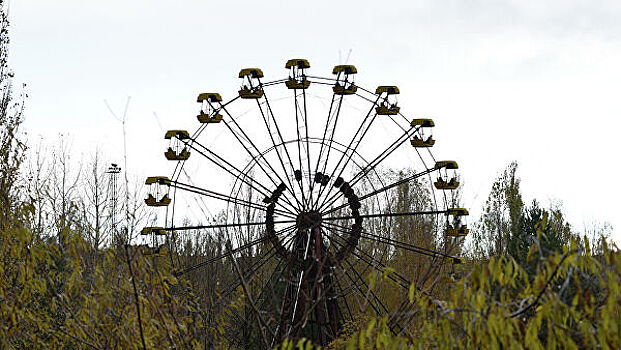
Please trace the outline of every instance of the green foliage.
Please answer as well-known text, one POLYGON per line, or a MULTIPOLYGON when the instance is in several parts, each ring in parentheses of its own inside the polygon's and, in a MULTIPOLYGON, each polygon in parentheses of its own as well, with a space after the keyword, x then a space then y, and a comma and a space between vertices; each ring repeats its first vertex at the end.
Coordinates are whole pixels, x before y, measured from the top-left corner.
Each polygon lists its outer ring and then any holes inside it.
MULTIPOLYGON (((0 0, 0 219, 0 349, 70 349, 79 348, 112 349, 166 348, 181 349, 255 347, 262 345, 243 293, 237 288, 230 265, 220 260, 210 266, 210 275, 194 273, 180 281, 172 275, 169 257, 146 258, 133 246, 120 244, 106 249, 102 208, 104 203, 97 162, 93 166, 94 181, 88 191, 95 212, 89 214, 84 201, 74 201, 64 186, 57 192, 43 190, 47 186, 36 187, 36 196, 29 198, 19 193, 20 168, 26 147, 20 139, 23 105, 21 98, 15 101, 12 88, 12 73, 7 67, 8 23, 4 0, 0 0), (45 234, 41 193, 47 195, 54 223, 54 236, 45 234), (220 296, 223 284, 234 286, 227 299, 220 296)), ((361 302, 354 321, 343 324, 339 337, 330 344, 330 349, 490 348, 494 349, 621 348, 621 255, 601 238, 593 249, 588 239, 577 239, 558 208, 542 209, 536 201, 525 208, 520 192, 520 182, 514 161, 495 182, 471 244, 472 259, 452 272, 466 276, 454 283, 441 279, 448 272, 438 260, 429 260, 411 252, 389 251, 386 268, 374 270, 360 283, 387 302, 390 316, 375 318, 369 307, 369 298, 361 302), (412 283, 408 289, 396 285, 395 271, 402 271, 412 283), (395 328, 396 320, 408 320, 403 328, 395 328)), ((446 253, 457 254, 461 249, 461 239, 451 246, 442 245, 444 237, 434 235, 438 228, 433 221, 415 217, 398 219, 391 223, 387 237, 432 249, 444 247, 446 253)), ((422 211, 433 207, 424 180, 416 180, 390 192, 395 211, 422 211)), ((223 234, 208 238, 178 239, 179 257, 194 263, 223 253, 223 234)), ((276 348, 305 350, 318 348, 306 339, 287 339, 276 348)), ((255 263, 267 247, 259 245, 256 251, 243 252, 239 260, 244 270, 255 263)), ((251 276, 260 282, 270 278, 263 274, 275 267, 269 265, 251 276)), ((411 170, 389 173, 389 177, 404 178, 411 170)), ((62 162, 58 175, 63 177, 63 185, 68 172, 62 162)), ((127 233, 137 224, 127 222, 127 233)), ((450 203, 458 203, 458 192, 450 203)))
POLYGON ((471 246, 471 250, 475 257, 492 256, 499 256, 507 253, 510 237, 517 235, 519 230, 519 223, 523 208, 523 203, 520 191, 520 180, 517 174, 517 163, 513 161, 495 181, 492 188, 483 210, 480 221, 476 228, 472 230, 473 236, 473 243, 471 246))
POLYGON ((456 283, 445 300, 437 300, 425 294, 415 291, 412 298, 413 312, 417 315, 406 330, 397 335, 387 327, 386 319, 372 320, 353 335, 338 341, 338 348, 373 348, 382 349, 427 348, 544 349, 564 349, 593 348, 618 349, 621 345, 621 259, 618 251, 606 248, 602 255, 595 256, 589 253, 586 242, 573 240, 570 244, 540 260, 534 274, 530 274, 512 257, 491 258, 487 264, 473 264, 470 275, 456 283), (581 283, 581 279, 590 279, 589 283, 581 283), (600 289, 593 293, 592 286, 600 289))
POLYGON ((8 65, 8 49, 9 39, 8 32, 9 24, 6 9, 7 5, 4 0, 0 0, 0 227, 7 225, 10 218, 10 211, 14 208, 17 182, 19 174, 19 168, 22 162, 26 146, 20 139, 19 129, 22 123, 23 107, 22 98, 15 100, 13 93, 13 74, 8 65))
POLYGON ((198 309, 198 304, 188 291, 189 287, 173 277, 165 261, 146 259, 134 249, 128 249, 130 270, 123 250, 108 249, 104 251, 91 250, 82 237, 77 234, 70 235, 65 249, 61 251, 56 243, 40 240, 18 223, 29 220, 29 208, 25 207, 15 219, 13 225, 0 231, 0 280, 8 282, 0 284, 0 348, 61 348, 67 346, 81 348, 142 348, 137 313, 137 304, 140 309, 146 348, 202 348, 198 342, 203 326, 203 315, 198 309), (134 281, 137 286, 138 304, 132 286, 134 281))

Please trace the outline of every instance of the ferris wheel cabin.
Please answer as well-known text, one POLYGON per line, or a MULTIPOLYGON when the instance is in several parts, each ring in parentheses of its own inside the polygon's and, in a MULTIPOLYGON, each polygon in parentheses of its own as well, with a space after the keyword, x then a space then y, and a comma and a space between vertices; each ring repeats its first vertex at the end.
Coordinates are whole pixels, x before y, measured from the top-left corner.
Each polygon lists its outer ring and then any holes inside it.
POLYGON ((397 115, 401 108, 397 106, 397 102, 396 95, 400 93, 398 87, 394 86, 380 86, 376 89, 375 93, 380 96, 381 101, 379 106, 375 108, 377 115, 397 115))
POLYGON ((461 259, 457 257, 447 257, 445 260, 446 263, 455 265, 458 264, 463 264, 462 259, 461 259))
POLYGON ((333 86, 333 90, 334 94, 339 95, 348 95, 355 94, 357 90, 357 86, 354 85, 353 76, 355 74, 357 74, 357 70, 355 66, 351 65, 338 65, 333 68, 332 73, 337 76, 335 85, 333 86))
POLYGON ((145 245, 141 246, 141 253, 145 256, 155 257, 164 256, 169 253, 167 249, 166 249, 165 245, 161 245, 155 248, 149 247, 148 245, 145 245))
POLYGON ((143 235, 152 235, 161 236, 166 235, 166 232, 163 227, 145 227, 141 230, 140 234, 143 235))
POLYGON ((186 160, 190 157, 190 153, 187 148, 185 144, 182 140, 190 139, 189 133, 184 130, 168 130, 165 135, 165 139, 170 140, 169 146, 166 152, 164 153, 167 160, 178 161, 182 160, 186 160))
POLYGON ((468 209, 463 208, 449 208, 445 214, 447 217, 447 226, 445 232, 446 236, 453 237, 463 237, 467 235, 469 231, 467 228, 467 224, 465 221, 465 217, 469 215, 468 209), (453 216, 452 225, 448 220, 448 216, 453 216))
POLYGON ((288 79, 284 84, 290 89, 307 89, 310 85, 310 81, 306 79, 305 70, 311 67, 307 59, 291 59, 286 62, 285 68, 290 70, 290 74, 288 79))
POLYGON ((418 126, 418 134, 420 135, 415 135, 413 139, 410 140, 412 146, 416 148, 431 147, 435 144, 435 142, 429 129, 435 126, 435 125, 432 119, 413 119, 410 125, 414 127, 418 126), (429 132, 429 136, 425 135, 429 132))
POLYGON ((171 183, 170 179, 168 177, 160 176, 156 176, 152 177, 148 177, 144 183, 149 186, 149 192, 148 196, 145 200, 146 206, 158 207, 163 206, 167 206, 172 202, 168 195, 168 190, 171 183))
POLYGON ((196 101, 201 104, 200 112, 197 118, 200 123, 217 123, 221 122, 223 117, 219 113, 219 109, 215 108, 214 104, 223 102, 219 93, 200 93, 196 101))
POLYGON ((238 92, 240 97, 243 99, 258 99, 263 97, 264 92, 261 86, 260 79, 264 77, 262 70, 258 68, 245 68, 240 71, 238 76, 242 79, 242 84, 241 88, 238 92))

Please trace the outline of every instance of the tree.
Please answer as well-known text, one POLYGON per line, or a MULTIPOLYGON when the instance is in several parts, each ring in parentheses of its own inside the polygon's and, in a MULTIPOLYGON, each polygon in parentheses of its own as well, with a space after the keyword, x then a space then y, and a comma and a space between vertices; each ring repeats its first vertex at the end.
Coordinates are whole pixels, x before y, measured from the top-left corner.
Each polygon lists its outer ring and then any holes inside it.
MULTIPOLYGON (((389 349, 422 348, 457 349, 619 349, 621 345, 619 333, 621 326, 621 261, 618 250, 605 247, 600 256, 594 256, 575 239, 560 250, 540 260, 541 266, 534 275, 529 275, 514 259, 505 257, 493 257, 487 262, 480 262, 474 265, 469 275, 447 290, 446 298, 438 300, 414 289, 409 297, 416 319, 407 329, 399 333, 390 331, 386 318, 369 320, 354 333, 336 340, 333 349, 389 349), (573 279, 588 277, 597 289, 577 284, 571 288, 573 279)), ((537 226, 541 229, 546 229, 541 221, 537 226)))
POLYGON ((16 197, 16 189, 20 166, 22 162, 26 146, 20 139, 20 128, 23 118, 24 105, 22 100, 25 96, 15 99, 13 95, 13 74, 8 65, 8 53, 9 37, 8 33, 9 23, 5 0, 0 0, 0 116, 0 227, 6 226, 11 212, 17 204, 16 197))
POLYGON ((501 175, 496 179, 486 202, 479 222, 473 229, 472 239, 470 249, 474 256, 478 257, 487 256, 501 256, 506 254, 512 236, 519 236, 519 222, 524 205, 520 191, 520 178, 516 175, 518 163, 514 161, 510 163, 501 175))

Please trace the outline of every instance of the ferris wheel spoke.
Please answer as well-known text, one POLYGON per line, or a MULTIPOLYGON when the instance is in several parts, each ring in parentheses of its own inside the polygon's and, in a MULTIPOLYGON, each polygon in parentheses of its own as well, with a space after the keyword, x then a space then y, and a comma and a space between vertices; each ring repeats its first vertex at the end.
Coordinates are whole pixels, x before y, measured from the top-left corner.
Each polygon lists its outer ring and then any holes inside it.
MULTIPOLYGON (((387 213, 362 214, 357 217, 366 218, 394 217, 412 216, 423 215, 432 215, 443 214, 448 213, 448 210, 444 210, 440 211, 425 211, 403 212, 395 213, 391 212, 387 213)), ((322 219, 322 221, 329 221, 342 220, 355 219, 357 216, 340 216, 336 217, 327 217, 322 219)))
MULTIPOLYGON (((307 159, 307 164, 309 175, 308 181, 309 183, 309 189, 312 185, 312 179, 310 175, 311 168, 310 151, 309 135, 308 122, 308 115, 307 104, 306 89, 302 89, 303 103, 303 112, 305 131, 305 135, 307 159)), ((312 203, 312 190, 309 194, 309 197, 307 207, 310 207, 310 203, 312 203)))
MULTIPOLYGON (((300 117, 300 110, 298 100, 298 96, 297 89, 294 89, 293 93, 294 95, 294 104, 295 114, 297 141, 299 167, 298 170, 302 175, 304 172, 302 158, 302 149, 301 140, 302 138, 300 134, 300 125, 299 121, 300 117)), ((301 192, 302 200, 303 210, 306 211, 307 205, 305 193, 303 183, 303 177, 298 180, 296 179, 301 192)))
MULTIPOLYGON (((332 134, 330 138, 333 139, 333 132, 335 131, 336 125, 342 104, 344 96, 333 93, 330 106, 328 111, 328 115, 325 126, 322 138, 321 138, 319 155, 318 154, 314 172, 316 175, 319 171, 319 165, 322 160, 326 138, 329 129, 331 124, 334 124, 332 128, 332 134), (334 104, 338 98, 338 105, 334 114, 333 112, 334 104)), ((314 191, 314 182, 311 182, 310 192, 313 193, 314 191)), ((311 207, 314 207, 314 201, 311 202, 311 207)))
MULTIPOLYGON (((261 106, 261 104, 257 99, 257 104, 261 114, 268 133, 272 142, 272 144, 284 173, 282 173, 289 185, 289 190, 293 189, 293 185, 286 166, 276 141, 273 136, 271 131, 270 122, 267 117, 261 106)), ((299 209, 302 206, 296 196, 293 197, 297 204, 299 209)), ((283 182, 281 177, 276 173, 279 179, 283 182)), ((286 146, 284 146, 284 142, 279 144, 282 144, 286 151, 286 146)), ((292 168, 293 167, 291 163, 290 158, 289 159, 290 163, 292 168)), ((270 165, 270 168, 274 169, 270 165)))
POLYGON ((269 189, 264 185, 256 181, 247 182, 244 178, 249 177, 242 171, 220 156, 194 139, 191 139, 191 141, 182 140, 187 146, 191 148, 216 165, 226 171, 231 175, 235 177, 240 179, 257 191, 263 195, 267 195, 269 193, 269 189), (262 190, 255 187, 254 184, 256 184, 262 188, 262 190))
MULTIPOLYGON (((429 174, 438 169, 431 168, 424 171, 412 175, 388 185, 358 197, 358 200, 361 201, 375 196, 379 194, 389 190, 393 188, 406 183, 415 179, 429 174)), ((321 213, 325 216, 341 209, 348 207, 350 205, 347 203, 343 204, 321 213)), ((334 200, 332 200, 330 205, 334 204, 341 196, 337 196, 334 200)), ((341 193, 339 192, 337 195, 341 193)))
MULTIPOLYGON (((380 98, 379 94, 376 101, 372 105, 359 126, 346 149, 342 154, 332 172, 330 176, 333 179, 337 171, 339 171, 338 176, 342 175, 348 164, 370 128, 377 117, 377 113, 372 113, 380 98), (340 165, 340 171, 338 170, 340 165)), ((319 210, 325 202, 325 198, 321 205, 319 205, 321 196, 325 187, 321 189, 315 204, 319 210)), ((329 187, 325 197, 328 198, 332 190, 333 185, 329 187)))
MULTIPOLYGON (((385 159, 396 150, 403 141, 411 136, 416 131, 415 127, 411 127, 408 131, 403 134, 386 149, 372 161, 368 164, 352 177, 349 184, 351 186, 353 186, 361 180, 367 174, 372 171, 385 159)), ((341 197, 343 193, 337 192, 330 198, 326 197, 319 209, 320 211, 327 207, 332 205, 341 197)))
MULTIPOLYGON (((166 227, 162 230, 169 231, 173 231, 192 230, 203 229, 226 228, 241 227, 252 226, 265 225, 267 222, 249 222, 245 223, 228 223, 220 224, 204 225, 188 226, 184 226, 166 227)), ((279 220, 272 223, 276 224, 280 224, 295 223, 297 220, 279 220)))
MULTIPOLYGON (((245 207, 264 211, 268 211, 266 207, 257 204, 246 200, 233 197, 213 191, 205 189, 195 186, 171 180, 171 187, 197 194, 220 200, 236 205, 241 205, 245 207)), ((289 211, 284 211, 276 209, 275 208, 274 212, 284 217, 291 218, 295 218, 295 215, 289 211)))
MULTIPOLYGON (((217 256, 213 257, 201 262, 183 269, 174 273, 175 276, 177 277, 192 271, 211 264, 212 263, 221 260, 229 255, 228 253, 224 253, 217 256)), ((264 236, 242 245, 231 250, 231 253, 237 253, 251 248, 261 243, 269 240, 268 236, 264 236)), ((293 225, 276 232, 276 235, 281 235, 289 232, 294 227, 293 225)))
MULTIPOLYGON (((280 176, 266 159, 262 152, 257 147, 254 142, 250 139, 246 133, 228 111, 224 106, 222 109, 229 117, 232 122, 236 127, 248 144, 244 144, 244 142, 240 136, 227 121, 223 121, 228 130, 230 131, 240 144, 244 148, 251 158, 256 160, 256 163, 263 172, 273 184, 276 188, 279 184, 284 182, 280 176), (271 170, 271 174, 275 175, 280 181, 278 184, 272 177, 259 160, 262 160, 265 165, 271 170), (251 148, 258 153, 255 156, 251 150, 251 148)), ((284 199, 295 211, 296 207, 286 196, 284 199)))
POLYGON ((354 321, 353 313, 352 312, 346 297, 344 290, 340 281, 338 278, 335 278, 336 282, 336 285, 341 293, 341 298, 339 299, 342 299, 349 316, 350 321, 354 321))
POLYGON ((387 323, 399 328, 399 332, 395 334, 399 335, 403 333, 411 323, 414 319, 415 314, 416 304, 410 303, 408 299, 404 299, 401 303, 397 310, 393 313, 387 323))
MULTIPOLYGON (((274 246, 260 256, 252 265, 247 267, 243 272, 242 270, 242 276, 244 276, 244 280, 252 279, 252 278, 257 271, 263 267, 263 265, 269 261, 276 256, 277 252, 274 246)), ((237 280, 226 287, 220 295, 226 296, 230 295, 234 291, 242 284, 241 280, 237 280)))
MULTIPOLYGON (((404 249, 411 251, 415 253, 428 256, 434 258, 442 257, 445 258, 456 258, 448 254, 419 246, 385 237, 362 230, 361 237, 366 239, 404 249)), ((347 232, 348 227, 336 224, 330 223, 326 223, 326 224, 337 228, 337 231, 344 233, 348 233, 347 232)))
MULTIPOLYGON (((359 93, 356 93, 356 97, 357 96, 369 102, 374 102, 373 99, 366 97, 359 93)), ((400 111, 396 114, 399 115, 405 122, 409 124, 410 122, 400 111)), ((404 131, 406 130, 399 124, 395 121, 392 115, 388 115, 387 117, 388 117, 394 121, 397 125, 399 127, 404 131)), ((374 93, 361 87, 358 87, 359 90, 362 90, 374 96, 377 96, 374 93)))
MULTIPOLYGON (((429 294, 449 263, 459 264, 461 260, 450 255, 461 241, 449 238, 457 235, 453 226, 444 233, 443 218, 456 227, 460 213, 466 212, 456 202, 453 192, 446 191, 459 185, 459 177, 451 171, 458 168, 454 161, 436 162, 430 149, 432 139, 421 126, 433 127, 431 119, 417 119, 410 123, 397 106, 398 87, 382 86, 370 91, 354 84, 355 66, 345 65, 334 66, 335 79, 305 76, 310 65, 306 59, 291 59, 285 66, 291 73, 288 78, 262 83, 263 72, 258 68, 243 68, 238 75, 244 80, 237 96, 225 103, 218 93, 201 93, 197 99, 202 107, 197 119, 202 123, 193 134, 177 130, 185 139, 169 141, 173 152, 167 152, 167 159, 178 160, 171 181, 163 177, 151 189, 158 205, 171 204, 165 213, 170 256, 176 275, 198 280, 207 269, 221 270, 236 264, 236 273, 217 273, 209 284, 205 300, 217 295, 213 308, 222 315, 230 310, 230 322, 218 329, 231 345, 241 348, 259 344, 262 336, 264 345, 273 346, 287 338, 307 337, 319 345, 326 346, 336 338, 342 325, 360 314, 386 316, 388 328, 395 334, 407 333, 418 310, 407 298, 412 279, 422 296, 429 294), (425 144, 413 140, 417 169, 397 176, 382 176, 379 169, 404 150, 401 145, 417 134, 425 144), (204 236, 227 235, 238 247, 225 251, 184 249, 183 241, 204 236), (396 191, 404 190, 403 185, 410 186, 425 196, 423 210, 413 206, 398 209, 396 191), (181 213, 206 218, 224 207, 222 220, 203 219, 204 225, 174 227, 175 207, 181 213), (200 181, 193 181, 184 169, 189 150, 208 167, 200 181), (435 238, 429 242, 409 239, 390 228, 419 222, 424 225, 416 229, 435 238), (205 141, 199 137, 212 124, 226 127, 225 136, 233 145, 205 141), (294 93, 285 90, 286 107, 295 109, 295 122, 281 112, 275 91, 284 85, 294 93), (402 266, 396 257, 403 255, 421 258, 404 269, 395 271, 387 266, 402 266), (325 92, 315 101, 312 88, 307 102, 306 88, 311 81, 325 92), (248 305, 247 297, 258 320, 247 319, 244 310, 230 305, 248 305), (393 133, 376 142, 375 130, 386 125, 393 133), (400 290, 403 298, 386 299, 385 290, 400 290), (252 109, 235 116, 240 101, 252 109), (368 276, 384 280, 381 287, 370 282, 368 276), (319 125, 308 113, 321 111, 319 125), (232 180, 232 186, 226 186, 218 176, 232 180), (354 124, 346 125, 351 113, 355 113, 354 124), (253 112, 251 121, 241 117, 253 112), (360 154, 370 150, 369 159, 360 154), (295 123, 296 132, 287 131, 295 123), (169 190, 163 198, 162 188, 169 190), (244 294, 239 286, 245 283, 244 294)), ((162 233, 157 226, 147 230, 153 235, 162 233)), ((208 324, 210 331, 220 325, 208 324)))
MULTIPOLYGON (((280 176, 271 165, 265 158, 263 154, 237 121, 233 117, 225 107, 222 107, 222 109, 229 118, 232 123, 236 128, 236 130, 231 126, 229 122, 223 120, 223 121, 229 130, 238 141, 241 145, 253 159, 258 157, 263 160, 264 164, 268 166, 272 172, 271 174, 275 175, 281 183, 284 182, 280 176), (254 149, 257 153, 256 157, 249 149, 254 149), (245 140, 245 144, 243 140, 245 140)), ((266 175, 275 186, 279 184, 271 177, 269 172, 262 168, 261 164, 258 160, 257 163, 261 168, 266 175)))
MULTIPOLYGON (((263 310, 268 300, 264 294, 268 291, 269 287, 268 286, 270 282, 274 277, 276 271, 280 271, 279 275, 276 280, 280 279, 282 275, 286 268, 282 267, 282 260, 280 260, 270 275, 261 289, 259 295, 253 300, 262 302, 258 306, 258 310, 263 310)), ((238 328, 235 333, 234 339, 238 338, 239 334, 242 330, 238 328)), ((274 301, 274 297, 273 293, 270 293, 271 297, 271 301, 274 301)), ((275 332, 270 331, 270 332, 273 337, 275 332)), ((249 280, 247 283, 251 283, 249 280)))
POLYGON ((274 290, 270 290, 270 282, 274 282, 271 284, 276 284, 282 277, 287 267, 282 264, 284 260, 279 260, 277 264, 266 281, 260 289, 261 290, 256 300, 262 300, 259 310, 263 308, 268 299, 264 294, 269 293, 271 297, 270 299, 273 303, 274 299, 274 293, 270 293, 274 290), (278 271, 278 275, 276 276, 276 271, 278 271), (274 279, 275 276, 277 277, 274 279))
MULTIPOLYGON (((324 274, 318 274, 313 278, 312 287, 309 294, 304 291, 301 291, 304 300, 313 300, 313 304, 309 305, 304 302, 299 311, 299 314, 295 312, 295 307, 292 316, 292 320, 288 322, 287 327, 284 333, 288 336, 292 330, 298 329, 304 323, 314 317, 320 332, 334 333, 335 337, 338 330, 335 328, 339 319, 344 319, 341 307, 338 303, 338 295, 332 293, 339 282, 338 278, 332 271, 324 274), (326 303, 326 310, 322 311, 324 306, 318 306, 324 302, 326 303), (337 315, 340 314, 341 318, 337 315)), ((322 260, 321 266, 329 260, 328 256, 324 256, 322 260)), ((296 302, 300 297, 299 293, 295 298, 296 302)))
MULTIPOLYGON (((386 272, 386 265, 357 246, 354 249, 351 254, 366 263, 383 272, 386 272), (359 254, 355 252, 361 253, 359 254)), ((387 275, 389 279, 398 284, 405 289, 409 289, 410 281, 401 275, 394 271, 391 271, 391 273, 387 275), (399 281, 392 275, 393 274, 398 277, 399 281)), ((332 229, 331 232, 333 232, 335 237, 337 237, 344 242, 347 240, 338 234, 338 232, 349 234, 342 229, 332 229)))
MULTIPOLYGON (((292 159, 281 132, 267 96, 267 93, 264 91, 263 95, 267 108, 268 123, 265 125, 269 125, 269 117, 273 122, 281 145, 282 145, 288 160, 291 173, 289 174, 293 175, 295 170, 292 159)), ((287 171, 287 167, 282 163, 285 177, 289 180, 290 188, 292 191, 294 187, 288 172, 287 171)), ((264 115, 263 109, 257 99, 258 105, 262 115, 264 115)), ((268 127, 268 132, 270 132, 270 136, 274 144, 273 137, 268 127)), ((301 206, 301 204, 296 197, 294 197, 297 203, 301 206)), ((277 154, 281 157, 276 147, 277 154)), ((281 158, 281 164, 283 161, 281 158)), ((259 83, 261 84, 260 78, 259 83)))
MULTIPOLYGON (((382 315, 381 311, 374 305, 372 301, 368 299, 368 293, 372 296, 375 301, 385 312, 389 312, 387 308, 380 300, 372 289, 366 282, 361 274, 357 271, 356 267, 351 264, 346 258, 345 263, 349 266, 351 271, 356 275, 356 280, 349 275, 348 270, 344 269, 342 271, 343 274, 345 274, 363 298, 368 301, 379 317, 382 315)), ((334 244, 342 247, 345 243, 341 244, 328 235, 325 236, 334 244)), ((340 239, 344 241, 344 239, 332 230, 327 230, 333 233, 334 237, 338 237, 340 239)))
POLYGON ((412 126, 402 134, 387 148, 379 155, 374 159, 364 168, 359 172, 353 176, 351 181, 352 185, 356 183, 365 175, 376 167, 391 154, 400 146, 404 143, 403 142, 413 136, 421 128, 419 127, 412 126))
MULTIPOLYGON (((278 252, 273 245, 269 250, 265 252, 262 256, 244 271, 243 272, 244 279, 248 279, 252 277, 265 263, 275 257, 278 252)), ((223 295, 228 295, 241 285, 241 281, 236 281, 224 289, 223 295)), ((284 245, 293 242, 294 234, 285 241, 284 245)), ((292 228, 289 228, 289 231, 292 231, 292 228)))
MULTIPOLYGON (((366 283, 363 278, 359 277, 355 280, 347 271, 343 270, 343 274, 348 278, 351 284, 353 292, 358 292, 363 299, 367 302, 369 302, 369 304, 373 309, 378 317, 383 315, 379 309, 375 303, 369 301, 366 293, 363 287, 367 287, 366 283), (359 279, 362 283, 362 287, 358 281, 359 279)), ((371 295, 376 297, 374 291, 373 293, 369 287, 365 289, 369 291, 371 295)), ((364 307, 357 298, 359 306, 358 306, 361 311, 364 307)), ((355 271, 355 267, 353 267, 347 260, 347 264, 355 271)), ((355 274, 358 275, 358 273, 355 274)))

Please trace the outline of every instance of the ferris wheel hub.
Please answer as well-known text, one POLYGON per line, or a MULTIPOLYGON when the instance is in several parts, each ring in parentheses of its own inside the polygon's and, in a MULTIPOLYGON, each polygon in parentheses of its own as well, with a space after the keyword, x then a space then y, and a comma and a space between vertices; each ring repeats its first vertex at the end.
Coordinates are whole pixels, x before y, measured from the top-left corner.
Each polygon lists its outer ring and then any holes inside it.
POLYGON ((312 229, 321 225, 322 221, 322 216, 320 212, 316 211, 305 211, 298 214, 296 221, 296 225, 298 230, 305 230, 312 229))

